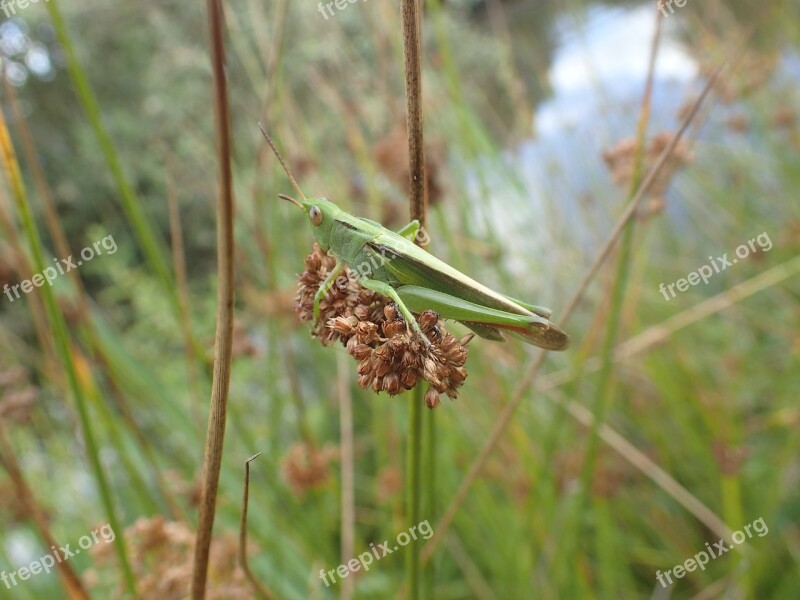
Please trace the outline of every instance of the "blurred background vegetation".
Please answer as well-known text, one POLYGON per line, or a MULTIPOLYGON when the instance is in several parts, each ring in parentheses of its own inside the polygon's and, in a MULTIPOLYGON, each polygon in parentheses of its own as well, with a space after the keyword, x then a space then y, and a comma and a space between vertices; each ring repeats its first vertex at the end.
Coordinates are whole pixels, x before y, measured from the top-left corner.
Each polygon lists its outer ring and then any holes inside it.
MULTIPOLYGON (((518 298, 552 307, 557 320, 611 232, 635 186, 679 127, 715 67, 730 63, 567 325, 574 342, 566 353, 550 354, 454 515, 424 570, 426 598, 796 598, 800 594, 799 273, 800 225, 800 7, 794 2, 691 0, 657 26, 654 2, 429 1, 425 3, 423 69, 431 251, 475 278, 518 298), (655 577, 759 517, 770 529, 664 589, 655 577), (668 300, 658 290, 763 233, 773 242, 708 281, 668 300), (656 48, 650 100, 644 100, 651 49, 656 48), (639 145, 636 125, 644 113, 646 131, 639 145)), ((0 15, 3 114, 13 140, 0 193, 0 285, 15 285, 51 263, 111 235, 119 248, 82 265, 47 288, 0 302, 0 568, 11 572, 112 520, 141 598, 186 598, 204 443, 215 320, 215 145, 206 21, 203 3, 52 0, 0 15), (21 166, 26 196, 8 175, 15 153, 21 166)), ((208 597, 256 598, 236 562, 244 460, 256 452, 250 489, 249 554, 253 573, 277 599, 395 598, 402 594, 405 548, 327 588, 318 575, 407 529, 403 492, 409 396, 387 397, 357 388, 355 364, 342 347, 320 347, 292 311, 296 280, 313 240, 305 220, 275 195, 293 191, 257 130, 258 120, 273 134, 306 194, 328 196, 347 210, 397 228, 408 220, 403 58, 399 8, 388 0, 357 1, 325 17, 313 2, 243 0, 225 6, 236 200, 237 305, 230 408, 208 597)), ((459 397, 426 415, 425 515, 435 530, 539 350, 478 339, 470 343, 469 376, 459 397)), ((68 562, 93 598, 127 597, 126 570, 113 544, 99 543, 68 562)), ((0 583, 0 598, 80 598, 55 574, 40 574, 10 589, 0 583)))

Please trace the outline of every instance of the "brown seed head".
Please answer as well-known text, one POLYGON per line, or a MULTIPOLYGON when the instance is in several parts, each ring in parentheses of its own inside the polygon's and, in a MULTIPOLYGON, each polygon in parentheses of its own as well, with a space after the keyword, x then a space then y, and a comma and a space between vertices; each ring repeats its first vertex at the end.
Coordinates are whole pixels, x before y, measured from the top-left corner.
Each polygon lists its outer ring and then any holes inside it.
MULTIPOLYGON (((430 343, 426 345, 405 321, 394 303, 388 299, 361 287, 356 279, 346 267, 342 275, 348 279, 348 286, 332 286, 320 304, 320 319, 312 325, 312 335, 326 345, 338 340, 357 361, 358 385, 365 389, 370 387, 377 392, 384 391, 392 395, 411 389, 425 380, 431 385, 425 397, 426 405, 433 409, 439 405, 441 393, 455 398, 468 373, 464 366, 468 355, 467 346, 474 335, 468 335, 458 340, 446 331, 436 312, 428 309, 418 316, 417 321, 422 332, 430 343)), ((295 311, 303 321, 313 321, 313 297, 337 261, 326 254, 316 245, 305 261, 306 270, 299 277, 295 311)))

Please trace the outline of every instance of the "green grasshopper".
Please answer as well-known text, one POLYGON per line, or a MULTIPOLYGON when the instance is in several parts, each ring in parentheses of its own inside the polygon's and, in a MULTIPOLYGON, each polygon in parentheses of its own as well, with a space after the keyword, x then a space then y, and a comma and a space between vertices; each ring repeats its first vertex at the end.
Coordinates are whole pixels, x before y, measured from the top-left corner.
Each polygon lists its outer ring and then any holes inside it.
POLYGON ((351 215, 326 198, 306 198, 286 166, 272 141, 262 128, 263 133, 293 185, 303 199, 299 201, 281 193, 279 197, 294 204, 306 214, 314 236, 321 249, 332 254, 338 261, 316 293, 314 300, 314 319, 319 319, 320 303, 347 265, 375 265, 368 273, 360 273, 359 283, 363 287, 391 299, 405 319, 424 342, 429 343, 412 313, 418 314, 430 309, 436 311, 442 319, 457 320, 483 338, 504 342, 501 331, 547 350, 565 350, 570 337, 549 320, 551 313, 549 309, 528 304, 490 289, 419 247, 413 241, 420 232, 420 224, 416 219, 395 233, 377 222, 351 215))

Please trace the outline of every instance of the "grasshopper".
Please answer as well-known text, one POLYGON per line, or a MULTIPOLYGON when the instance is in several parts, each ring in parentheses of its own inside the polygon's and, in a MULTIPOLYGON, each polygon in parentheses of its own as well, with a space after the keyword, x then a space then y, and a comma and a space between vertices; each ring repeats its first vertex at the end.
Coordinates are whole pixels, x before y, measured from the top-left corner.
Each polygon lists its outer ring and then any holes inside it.
POLYGON ((279 194, 280 198, 292 203, 306 214, 314 236, 321 249, 333 255, 338 261, 315 295, 313 308, 315 320, 319 318, 320 302, 347 265, 371 264, 376 266, 358 279, 360 285, 393 300, 406 322, 426 344, 430 344, 412 313, 419 314, 429 309, 436 311, 441 318, 460 322, 481 337, 496 341, 505 341, 501 332, 505 332, 527 343, 549 350, 565 350, 569 344, 569 336, 550 321, 551 310, 529 304, 495 291, 474 280, 416 245, 414 241, 420 232, 420 223, 415 219, 395 233, 372 220, 351 215, 326 198, 306 198, 294 179, 267 133, 261 128, 262 132, 302 200, 279 194))

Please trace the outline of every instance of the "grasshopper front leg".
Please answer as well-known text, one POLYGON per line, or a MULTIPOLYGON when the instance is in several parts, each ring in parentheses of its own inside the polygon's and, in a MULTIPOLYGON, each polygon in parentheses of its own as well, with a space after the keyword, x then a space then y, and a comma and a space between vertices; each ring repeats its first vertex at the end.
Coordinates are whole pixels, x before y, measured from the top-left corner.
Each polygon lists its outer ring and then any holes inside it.
POLYGON ((389 298, 396 304, 398 309, 406 320, 407 328, 410 323, 410 325, 426 345, 430 347, 431 343, 422 331, 416 320, 405 304, 392 286, 387 283, 377 280, 364 278, 359 280, 360 286, 389 298))
POLYGON ((320 313, 320 305, 321 301, 327 294, 335 281, 343 271, 347 263, 342 260, 337 258, 336 264, 317 291, 314 297, 313 310, 313 317, 315 322, 319 319, 320 313))
POLYGON ((404 237, 410 241, 414 241, 421 227, 420 223, 417 219, 413 220, 396 232, 400 236, 404 237))

